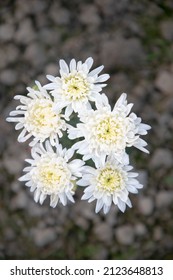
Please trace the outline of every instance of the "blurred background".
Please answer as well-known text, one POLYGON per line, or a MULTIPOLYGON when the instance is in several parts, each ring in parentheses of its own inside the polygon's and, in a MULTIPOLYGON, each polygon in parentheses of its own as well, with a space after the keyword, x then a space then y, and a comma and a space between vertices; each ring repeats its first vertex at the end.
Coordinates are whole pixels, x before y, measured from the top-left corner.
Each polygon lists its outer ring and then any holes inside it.
POLYGON ((2 0, 0 4, 0 108, 1 112, 0 123, 0 259, 173 259, 173 137, 172 133, 173 125, 173 0, 167 0, 122 0, 118 1, 112 0, 75 0, 71 1, 65 0, 2 0), (17 143, 17 134, 13 124, 9 124, 4 120, 17 104, 12 97, 17 94, 26 94, 26 86, 33 86, 35 80, 39 80, 43 84, 47 82, 45 75, 49 74, 58 75, 58 60, 62 58, 69 62, 72 58, 85 60, 89 55, 94 58, 94 67, 101 65, 105 66, 103 73, 109 73, 111 77, 104 91, 113 105, 122 92, 128 92, 128 102, 134 102, 133 111, 143 118, 143 122, 150 124, 153 128, 145 138, 149 144, 150 156, 135 149, 132 150, 131 157, 132 164, 139 173, 139 180, 145 187, 136 195, 130 195, 134 208, 128 209, 123 215, 114 205, 107 215, 94 213, 95 203, 90 204, 80 200, 81 194, 79 189, 76 195, 76 204, 64 207, 60 205, 55 209, 50 209, 48 200, 41 206, 35 203, 29 191, 18 179, 22 174, 25 158, 29 157, 28 145, 17 143))

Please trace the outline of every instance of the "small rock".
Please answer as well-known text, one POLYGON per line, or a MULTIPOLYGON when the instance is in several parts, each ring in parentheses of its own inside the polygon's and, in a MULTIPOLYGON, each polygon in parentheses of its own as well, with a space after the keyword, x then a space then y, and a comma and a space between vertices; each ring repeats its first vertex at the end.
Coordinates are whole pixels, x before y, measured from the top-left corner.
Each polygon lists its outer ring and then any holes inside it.
POLYGON ((41 66, 45 63, 46 59, 47 56, 46 56, 44 48, 39 44, 37 43, 31 43, 33 44, 29 44, 29 45, 26 49, 24 55, 24 59, 25 59, 29 62, 35 67, 39 68, 39 70, 41 66))
POLYGON ((159 191, 156 196, 156 207, 161 208, 169 206, 171 203, 172 205, 173 199, 173 191, 159 191))
POLYGON ((117 241, 121 244, 125 245, 129 245, 133 243, 134 239, 134 230, 133 226, 129 225, 125 225, 118 227, 115 232, 115 235, 117 239, 117 241))
POLYGON ((11 44, 7 44, 9 45, 6 45, 4 52, 5 54, 7 63, 14 63, 17 59, 19 56, 19 49, 15 46, 17 45, 11 44))
MULTIPOLYGON (((110 85, 111 83, 113 87, 113 91, 119 94, 123 92, 129 92, 131 85, 129 78, 125 73, 120 72, 114 75, 111 75, 110 80, 110 85)), ((111 89, 112 91, 112 86, 111 89)))
POLYGON ((90 4, 82 6, 82 8, 79 18, 82 23, 87 25, 91 25, 92 27, 96 27, 100 24, 101 20, 98 14, 98 10, 97 10, 96 6, 92 5, 93 4, 90 4))
POLYGON ((154 204, 152 198, 144 196, 141 196, 138 201, 138 206, 139 210, 142 214, 147 216, 152 214, 154 208, 154 204))
POLYGON ((145 55, 140 40, 139 40, 135 38, 126 39, 121 37, 122 36, 118 36, 113 40, 114 39, 111 40, 103 41, 101 45, 101 50, 100 54, 101 60, 106 69, 112 70, 125 68, 135 69, 133 68, 139 68, 140 65, 144 63, 145 55))
POLYGON ((155 241, 156 240, 157 241, 162 240, 163 236, 163 231, 161 227, 160 226, 156 226, 154 229, 153 236, 155 241))
POLYGON ((33 29, 31 20, 29 18, 25 18, 27 19, 23 20, 19 26, 19 29, 17 30, 15 35, 15 39, 17 43, 26 44, 30 43, 35 37, 35 34, 33 29))
MULTIPOLYGON (((47 208, 42 205, 35 203, 35 202, 32 198, 29 200, 28 207, 28 214, 32 217, 38 217, 45 216, 47 212, 47 208)), ((33 193, 31 193, 31 196, 33 196, 33 193)))
POLYGON ((94 228, 94 232, 97 237, 98 240, 105 242, 112 242, 112 237, 113 237, 112 233, 113 233, 111 228, 108 224, 104 223, 98 223, 100 224, 96 224, 94 228))
POLYGON ((57 237, 55 232, 53 228, 44 228, 40 229, 36 228, 38 229, 33 229, 31 232, 31 236, 32 236, 36 245, 36 246, 40 247, 44 247, 44 246, 49 244, 50 243, 55 241, 57 237))
POLYGON ((157 148, 159 149, 155 150, 154 154, 153 154, 150 162, 150 166, 154 169, 156 169, 160 167, 171 168, 173 165, 173 157, 171 151, 167 149, 163 148, 157 148))
POLYGON ((162 92, 166 94, 172 94, 173 92, 173 74, 170 72, 163 70, 165 71, 160 71, 156 78, 155 83, 156 88, 160 90, 162 92))
POLYGON ((4 23, 6 24, 1 24, 0 27, 0 41, 3 42, 9 41, 13 39, 14 33, 14 26, 8 23, 4 23))
POLYGON ((141 223, 139 223, 135 225, 135 231, 136 235, 141 236, 142 236, 146 235, 147 231, 147 229, 145 225, 141 223))
POLYGON ((13 86, 17 81, 17 72, 13 71, 15 70, 10 69, 6 69, 2 71, 0 77, 1 84, 2 82, 5 85, 9 86, 13 86))
POLYGON ((58 24, 59 25, 65 25, 69 24, 70 20, 70 13, 67 9, 60 7, 59 8, 56 1, 54 4, 54 6, 53 4, 49 13, 50 18, 54 21, 54 23, 58 24))
POLYGON ((9 241, 14 240, 16 237, 15 233, 13 229, 9 227, 8 226, 5 230, 5 239, 9 241))
POLYGON ((12 210, 23 209, 27 208, 28 204, 28 197, 26 192, 24 191, 20 191, 11 201, 11 202, 10 206, 12 210))
POLYGON ((49 74, 50 75, 57 76, 58 74, 58 65, 53 63, 49 64, 48 64, 45 69, 45 73, 49 74))
POLYGON ((142 187, 146 187, 148 183, 148 174, 146 170, 139 170, 138 173, 139 174, 137 178, 139 182, 144 186, 142 187))
POLYGON ((164 39, 165 39, 171 42, 173 41, 173 21, 171 20, 167 20, 162 22, 161 21, 161 25, 160 27, 161 33, 164 39))

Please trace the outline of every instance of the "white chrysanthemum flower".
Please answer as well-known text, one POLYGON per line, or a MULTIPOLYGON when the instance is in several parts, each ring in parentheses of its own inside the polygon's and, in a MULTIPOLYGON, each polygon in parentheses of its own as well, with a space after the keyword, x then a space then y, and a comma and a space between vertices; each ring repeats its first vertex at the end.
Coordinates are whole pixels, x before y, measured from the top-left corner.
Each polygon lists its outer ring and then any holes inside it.
POLYGON ((61 148, 63 147, 59 144, 56 145, 56 151, 53 150, 51 145, 49 141, 47 140, 44 147, 42 143, 38 144, 32 148, 31 152, 33 159, 26 159, 27 162, 31 164, 31 166, 24 168, 23 172, 28 172, 18 180, 23 181, 27 181, 26 186, 30 187, 30 191, 34 193, 34 198, 35 202, 43 203, 47 196, 50 196, 50 206, 55 208, 59 200, 63 205, 67 205, 67 200, 74 202, 73 198, 76 179, 82 176, 81 170, 84 163, 83 161, 78 159, 70 160, 74 153, 72 149, 67 150, 61 148))
POLYGON ((96 101, 98 94, 106 84, 101 84, 110 78, 108 74, 103 74, 99 76, 98 75, 104 67, 101 66, 89 72, 93 64, 93 60, 90 56, 83 64, 81 61, 76 62, 75 58, 71 60, 69 67, 64 60, 60 60, 59 65, 60 63, 60 73, 61 77, 56 77, 49 75, 46 77, 52 82, 44 86, 47 89, 52 90, 51 92, 54 97, 57 104, 57 108, 62 108, 66 107, 65 115, 70 116, 73 111, 78 112, 82 111, 84 106, 86 107, 90 107, 89 101, 96 101))
POLYGON ((87 160, 91 158, 95 161, 97 158, 102 157, 104 158, 107 155, 112 154, 121 162, 125 161, 126 153, 126 147, 130 147, 133 146, 143 151, 144 152, 148 153, 145 147, 147 143, 139 137, 146 134, 148 129, 152 128, 149 125, 141 123, 141 118, 139 118, 133 113, 129 114, 133 104, 127 104, 126 95, 127 94, 123 93, 118 100, 112 111, 107 98, 103 93, 97 100, 96 104, 97 110, 88 110, 80 113, 80 120, 82 123, 77 124, 77 128, 71 127, 68 131, 70 140, 75 138, 84 137, 84 139, 74 144, 73 148, 78 150, 78 153, 84 155, 83 160, 87 160))
POLYGON ((84 174, 81 179, 77 182, 80 186, 87 186, 84 191, 84 195, 82 197, 83 200, 88 200, 88 202, 97 201, 95 211, 97 213, 103 208, 104 214, 108 213, 113 202, 123 213, 125 210, 127 205, 132 208, 131 202, 129 198, 129 192, 133 193, 137 193, 139 189, 143 186, 138 182, 136 178, 138 174, 134 172, 129 172, 133 167, 128 164, 128 159, 125 165, 120 164, 114 157, 108 156, 107 160, 96 161, 96 169, 88 166, 83 167, 84 174))
POLYGON ((37 89, 31 88, 29 87, 26 89, 30 92, 26 96, 22 96, 18 95, 13 98, 19 100, 23 104, 16 107, 15 111, 10 112, 10 117, 7 118, 7 121, 11 122, 15 122, 19 123, 15 126, 16 130, 22 129, 22 131, 18 137, 18 142, 23 142, 30 138, 30 137, 34 137, 34 140, 29 144, 32 146, 39 142, 44 142, 48 137, 52 145, 55 145, 56 142, 58 142, 58 137, 62 137, 63 133, 61 132, 66 130, 67 126, 66 122, 63 118, 64 116, 59 112, 54 110, 54 103, 50 96, 47 92, 41 85, 38 81, 36 81, 37 89))

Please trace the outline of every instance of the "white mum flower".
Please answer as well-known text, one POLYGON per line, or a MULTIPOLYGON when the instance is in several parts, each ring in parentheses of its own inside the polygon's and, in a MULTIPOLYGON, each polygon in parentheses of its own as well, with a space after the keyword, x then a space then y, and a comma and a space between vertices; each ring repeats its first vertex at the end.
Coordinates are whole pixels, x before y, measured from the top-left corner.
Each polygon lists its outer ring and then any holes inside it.
POLYGON ((53 145, 58 141, 58 137, 62 137, 62 131, 66 130, 67 126, 62 114, 54 111, 54 103, 50 96, 47 92, 41 85, 38 81, 36 81, 37 89, 32 88, 28 87, 27 89, 29 92, 26 96, 22 96, 18 95, 13 98, 19 100, 23 104, 16 107, 15 111, 10 112, 10 117, 7 118, 7 121, 11 122, 15 122, 19 123, 15 126, 16 130, 22 129, 22 131, 18 137, 18 142, 23 142, 30 138, 30 137, 34 137, 34 140, 29 144, 32 146, 39 142, 44 142, 48 137, 53 145))
POLYGON ((74 202, 73 196, 76 178, 80 177, 82 176, 81 169, 84 164, 82 160, 77 159, 69 161, 72 156, 74 152, 70 148, 69 150, 63 149, 61 145, 59 144, 56 145, 56 151, 53 150, 48 139, 45 143, 45 149, 42 143, 38 144, 32 148, 31 152, 33 159, 25 159, 31 166, 24 168, 23 172, 28 172, 18 180, 23 181, 27 181, 26 186, 30 187, 30 191, 34 193, 34 198, 35 202, 43 203, 47 196, 50 196, 50 206, 55 208, 59 200, 63 205, 67 205, 67 200, 74 202))
POLYGON ((112 111, 107 98, 103 93, 97 100, 96 104, 97 110, 87 110, 80 114, 80 120, 82 123, 77 124, 77 128, 71 127, 68 131, 70 140, 75 138, 84 137, 84 139, 74 144, 73 148, 78 150, 78 153, 84 155, 83 159, 87 161, 90 157, 94 160, 102 156, 103 158, 107 155, 112 154, 121 162, 123 162, 125 156, 126 148, 132 146, 136 147, 144 152, 148 153, 145 147, 147 143, 139 137, 146 134, 147 134, 147 130, 151 128, 149 125, 141 123, 141 118, 139 118, 133 113, 129 114, 133 104, 127 104, 126 95, 127 94, 123 93, 118 100, 112 111))
POLYGON ((133 167, 127 164, 127 161, 125 165, 120 164, 114 157, 108 156, 107 160, 103 160, 96 162, 96 169, 88 166, 83 167, 84 174, 82 178, 77 183, 82 186, 87 186, 84 191, 84 195, 82 197, 83 200, 88 200, 88 202, 97 201, 95 211, 97 213, 103 208, 105 215, 109 211, 112 204, 113 203, 118 206, 119 209, 124 212, 127 204, 130 207, 132 207, 129 197, 129 192, 133 193, 137 193, 139 189, 143 186, 134 178, 138 176, 138 174, 133 172, 129 172, 133 167))
POLYGON ((62 108, 67 107, 65 112, 67 116, 70 116, 73 111, 78 112, 83 109, 84 106, 88 107, 90 106, 89 101, 95 101, 99 93, 106 84, 101 84, 110 78, 108 74, 103 74, 99 76, 98 75, 104 67, 102 66, 95 69, 90 72, 90 68, 91 68, 93 64, 93 60, 90 56, 83 64, 81 61, 76 62, 75 58, 71 60, 69 67, 64 60, 60 60, 59 65, 60 63, 60 73, 61 77, 56 77, 49 75, 46 77, 52 82, 44 86, 47 89, 52 90, 52 94, 57 102, 57 108, 62 108))

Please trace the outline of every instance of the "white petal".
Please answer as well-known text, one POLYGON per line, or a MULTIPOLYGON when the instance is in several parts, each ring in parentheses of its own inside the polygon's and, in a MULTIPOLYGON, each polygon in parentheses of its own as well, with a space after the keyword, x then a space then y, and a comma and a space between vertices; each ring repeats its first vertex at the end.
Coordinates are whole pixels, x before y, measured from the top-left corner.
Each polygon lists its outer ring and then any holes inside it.
POLYGON ((68 66, 64 60, 62 59, 61 58, 59 62, 60 68, 65 74, 69 74, 69 70, 68 66))
POLYGON ((70 62, 70 71, 76 70, 76 60, 74 59, 73 58, 70 62))

